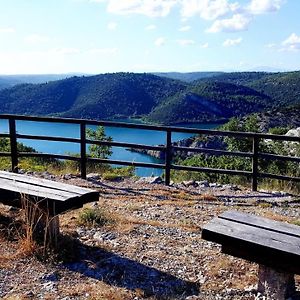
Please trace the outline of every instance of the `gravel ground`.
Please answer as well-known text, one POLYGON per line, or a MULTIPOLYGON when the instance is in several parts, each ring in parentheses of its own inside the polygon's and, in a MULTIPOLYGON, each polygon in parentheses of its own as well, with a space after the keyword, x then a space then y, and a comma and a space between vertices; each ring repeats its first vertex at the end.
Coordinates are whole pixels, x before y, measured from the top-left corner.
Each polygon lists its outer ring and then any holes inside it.
MULTIPOLYGON (((219 246, 201 239, 201 227, 215 216, 229 209, 252 213, 284 222, 300 222, 300 198, 280 192, 254 192, 229 185, 208 184, 207 182, 186 182, 167 187, 153 179, 126 179, 115 182, 103 181, 92 175, 85 181, 72 176, 61 178, 44 174, 43 177, 97 189, 100 193, 99 201, 86 206, 102 210, 109 220, 108 224, 101 227, 86 227, 78 225, 78 217, 82 209, 71 211, 60 216, 61 230, 67 240, 72 237, 71 246, 75 243, 73 256, 69 262, 50 261, 44 262, 31 255, 26 255, 23 250, 17 220, 22 212, 0 205, 0 299, 164 299, 184 299, 188 300, 205 299, 264 299, 256 293, 257 273, 257 265, 221 253, 219 246)), ((297 287, 300 291, 300 278, 296 277, 297 287)), ((59 254, 63 254, 63 246, 59 254)))

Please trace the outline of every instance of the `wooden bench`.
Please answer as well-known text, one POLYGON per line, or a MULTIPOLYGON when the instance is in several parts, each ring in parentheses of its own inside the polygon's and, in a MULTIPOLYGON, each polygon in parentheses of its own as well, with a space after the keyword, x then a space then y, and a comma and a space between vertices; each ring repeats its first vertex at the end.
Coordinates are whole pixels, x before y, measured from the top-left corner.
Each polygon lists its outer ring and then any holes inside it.
POLYGON ((37 207, 46 215, 51 219, 51 224, 48 224, 48 227, 53 227, 52 232, 54 229, 56 236, 59 230, 58 215, 68 210, 82 207, 85 203, 98 201, 99 197, 99 193, 97 191, 89 189, 44 179, 36 178, 31 176, 0 171, 0 202, 6 205, 22 208, 24 205, 24 198, 31 207, 27 207, 31 210, 34 205, 37 207))
POLYGON ((232 211, 227 211, 211 221, 203 227, 202 234, 202 238, 206 240, 221 244, 223 253, 251 261, 259 264, 258 285, 258 291, 267 296, 267 299, 283 299, 295 293, 295 287, 294 274, 300 274, 300 227, 298 226, 275 221, 249 214, 232 211))

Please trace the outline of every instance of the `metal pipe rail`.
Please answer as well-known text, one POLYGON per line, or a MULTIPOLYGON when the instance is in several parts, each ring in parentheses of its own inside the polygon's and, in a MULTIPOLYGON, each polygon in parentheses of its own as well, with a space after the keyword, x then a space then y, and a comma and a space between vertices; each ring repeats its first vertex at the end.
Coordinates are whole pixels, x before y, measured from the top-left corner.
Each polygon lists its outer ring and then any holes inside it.
POLYGON ((282 180, 287 180, 295 182, 300 182, 300 177, 295 177, 265 173, 259 172, 259 158, 264 159, 300 162, 300 157, 287 156, 263 153, 259 153, 259 140, 264 139, 282 141, 296 142, 300 143, 300 137, 296 137, 258 133, 222 131, 217 130, 186 128, 170 126, 161 126, 104 121, 100 121, 83 119, 65 118, 39 117, 19 115, 1 114, 0 119, 8 120, 9 128, 9 133, 0 133, 0 138, 9 138, 11 147, 10 152, 0 152, 0 157, 11 157, 11 168, 13 172, 18 172, 18 159, 21 157, 39 157, 79 161, 81 168, 81 178, 86 179, 87 162, 89 161, 98 163, 115 164, 127 166, 154 168, 159 168, 165 170, 165 184, 170 185, 170 174, 171 170, 180 170, 211 173, 246 176, 252 179, 252 190, 257 191, 258 178, 270 178, 282 180), (166 136, 165 145, 154 146, 141 144, 125 143, 110 141, 96 141, 86 138, 86 129, 87 125, 127 128, 165 132, 166 136), (214 136, 224 136, 238 138, 248 138, 252 140, 252 152, 237 152, 213 149, 181 147, 172 145, 172 132, 190 133, 194 134, 214 136), (252 162, 252 171, 220 169, 214 168, 192 167, 172 164, 173 151, 179 151, 201 153, 205 153, 209 155, 226 155, 249 158, 252 162), (163 164, 135 162, 106 159, 90 158, 86 152, 86 146, 90 144, 100 145, 159 151, 165 152, 165 161, 163 164), (75 124, 80 126, 80 137, 78 138, 18 134, 16 130, 16 121, 25 121, 55 123, 60 123, 75 124), (17 147, 17 139, 26 139, 46 141, 68 142, 80 144, 80 156, 63 155, 44 153, 19 153, 17 147))

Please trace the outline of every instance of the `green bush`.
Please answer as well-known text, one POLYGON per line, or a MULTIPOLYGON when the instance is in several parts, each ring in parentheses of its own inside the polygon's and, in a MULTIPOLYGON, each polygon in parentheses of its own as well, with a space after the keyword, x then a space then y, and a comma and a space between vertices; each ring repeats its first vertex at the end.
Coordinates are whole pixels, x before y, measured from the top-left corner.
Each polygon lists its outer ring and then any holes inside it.
POLYGON ((99 208, 86 208, 82 210, 82 211, 79 215, 78 224, 83 226, 90 227, 99 227, 112 223, 112 220, 105 211, 99 208))
POLYGON ((113 168, 109 168, 102 174, 102 178, 106 180, 111 180, 111 181, 126 177, 130 177, 134 176, 134 174, 135 168, 130 166, 131 167, 113 168))

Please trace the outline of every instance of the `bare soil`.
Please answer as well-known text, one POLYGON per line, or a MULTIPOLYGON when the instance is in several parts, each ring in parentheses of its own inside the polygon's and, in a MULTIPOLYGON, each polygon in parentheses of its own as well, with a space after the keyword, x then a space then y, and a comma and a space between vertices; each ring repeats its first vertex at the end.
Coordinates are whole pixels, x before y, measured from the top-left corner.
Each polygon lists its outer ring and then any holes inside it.
MULTIPOLYGON (((225 210, 232 209, 250 213, 285 222, 300 224, 300 198, 283 193, 253 192, 233 186, 199 187, 181 184, 167 187, 162 184, 151 184, 131 179, 127 179, 116 182, 97 180, 84 181, 77 178, 70 178, 66 183, 95 188, 100 192, 99 202, 86 205, 96 209, 101 209, 110 222, 100 227, 86 227, 78 225, 78 219, 82 209, 70 211, 60 216, 61 240, 58 258, 44 261, 33 255, 24 242, 22 230, 22 211, 13 209, 6 206, 0 206, 0 299, 7 299, 176 299, 260 299, 256 292, 257 274, 257 265, 221 253, 219 245, 201 239, 201 229, 204 224, 225 210)), ((300 277, 296 277, 296 286, 300 291, 300 277)), ((58 180, 62 178, 52 178, 58 180)))

